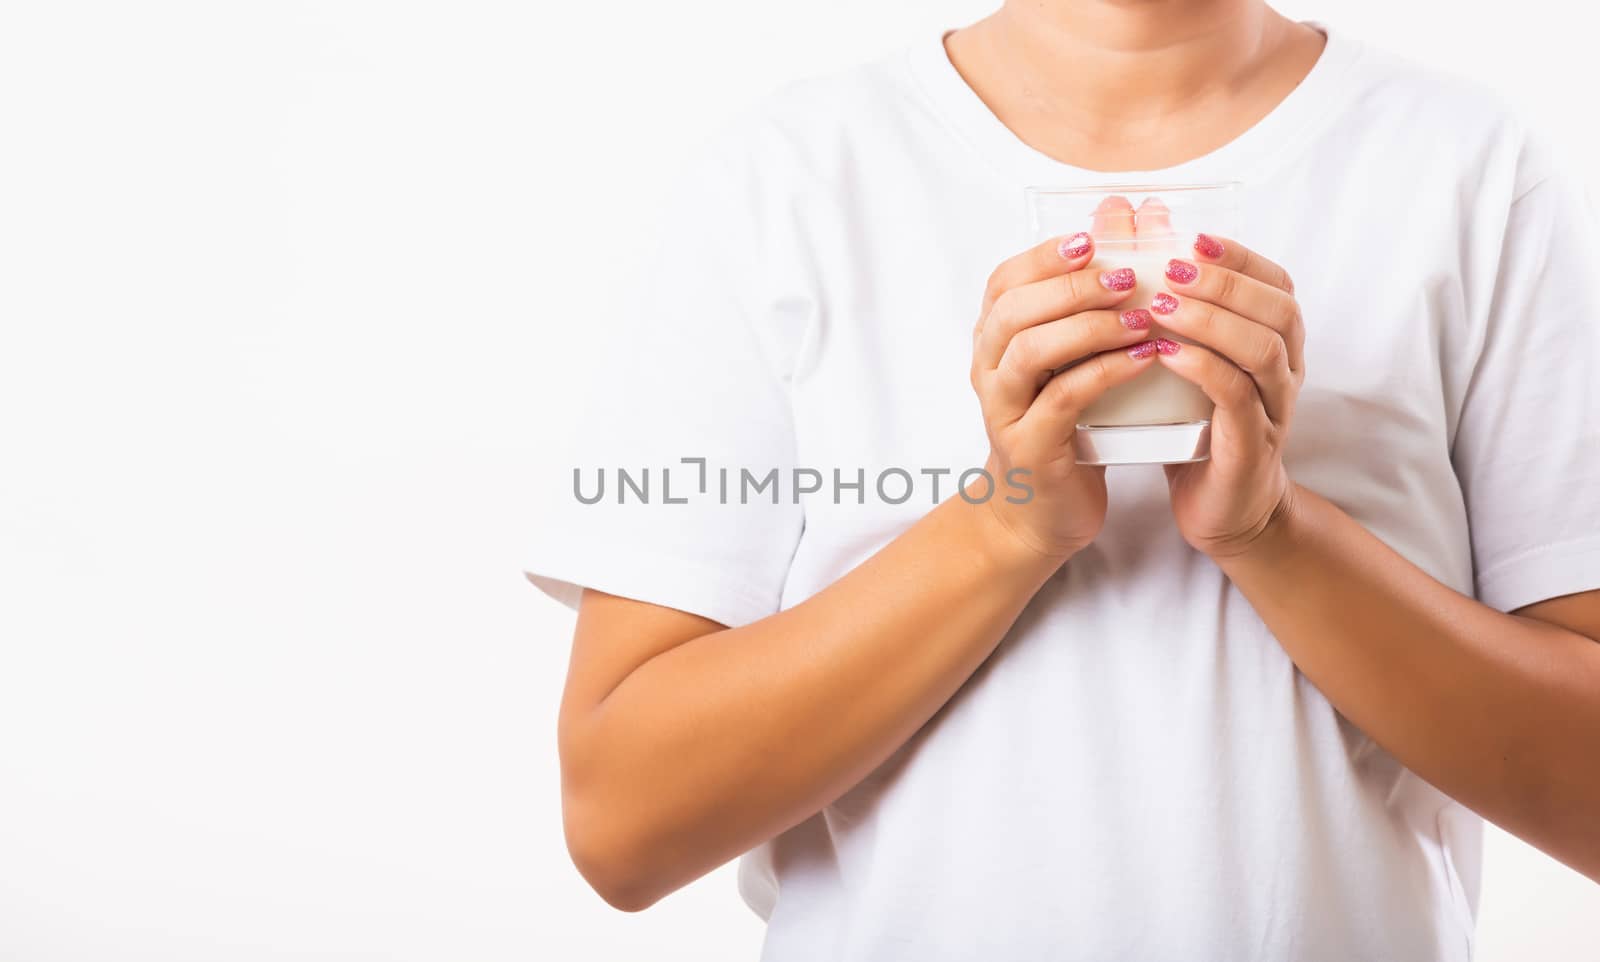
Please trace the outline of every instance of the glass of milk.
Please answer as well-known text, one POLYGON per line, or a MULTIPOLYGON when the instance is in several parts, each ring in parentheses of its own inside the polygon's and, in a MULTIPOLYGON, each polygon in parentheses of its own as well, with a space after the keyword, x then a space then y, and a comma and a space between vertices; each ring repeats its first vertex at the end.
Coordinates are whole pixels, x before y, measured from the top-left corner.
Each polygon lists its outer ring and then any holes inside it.
MULTIPOLYGON (((1089 267, 1098 270, 1133 268, 1137 283, 1134 293, 1120 304, 1118 310, 1148 309, 1154 296, 1166 290, 1165 273, 1170 258, 1195 259, 1193 245, 1197 232, 1231 237, 1235 232, 1237 182, 1206 184, 1136 184, 1073 188, 1030 187, 1026 189, 1029 244, 1086 230, 1095 240, 1095 256, 1089 267)), ((1130 382, 1114 387, 1083 412, 1074 438, 1078 462, 1092 464, 1176 463, 1203 460, 1208 457, 1212 403, 1199 389, 1157 363, 1130 382)), ((1148 336, 1185 340, 1160 327, 1158 313, 1148 336)))

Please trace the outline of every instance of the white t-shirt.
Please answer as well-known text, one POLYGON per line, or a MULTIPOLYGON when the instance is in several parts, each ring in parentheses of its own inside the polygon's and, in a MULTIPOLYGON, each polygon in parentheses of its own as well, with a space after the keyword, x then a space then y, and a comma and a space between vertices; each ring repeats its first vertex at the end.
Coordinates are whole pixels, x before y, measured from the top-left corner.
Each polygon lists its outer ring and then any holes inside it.
MULTIPOLYGON (((785 86, 718 132, 678 178, 658 243, 637 248, 634 308, 613 319, 629 359, 597 358, 577 491, 591 497, 603 467, 605 498, 586 506, 564 477, 527 560, 535 583, 570 604, 584 585, 740 626, 807 599, 895 537, 984 462, 988 447, 968 375, 974 313, 992 267, 1025 246, 1024 186, 1241 180, 1240 240, 1290 269, 1307 324, 1307 375, 1286 457, 1292 478, 1327 497, 1430 575, 1501 610, 1600 585, 1600 343, 1596 237, 1582 191, 1484 91, 1427 73, 1333 31, 1318 65, 1275 111, 1228 146, 1170 169, 1109 174, 1066 166, 1026 146, 995 118, 949 63, 938 34, 870 65, 785 86)), ((740 890, 768 923, 767 962, 898 960, 1468 960, 1480 869, 1480 823, 1347 723, 1296 669, 1244 597, 1175 531, 1159 466, 1110 468, 1105 531, 1046 584, 987 662, 911 741, 836 803, 744 857, 740 890)))

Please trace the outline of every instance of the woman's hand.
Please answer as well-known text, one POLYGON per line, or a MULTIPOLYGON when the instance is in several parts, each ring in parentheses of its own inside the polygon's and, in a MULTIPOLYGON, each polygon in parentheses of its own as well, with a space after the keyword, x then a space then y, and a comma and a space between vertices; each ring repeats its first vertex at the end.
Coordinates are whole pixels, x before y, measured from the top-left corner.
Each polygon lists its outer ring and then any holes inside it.
POLYGON ((1165 284, 1174 293, 1158 295, 1151 307, 1159 323, 1196 344, 1160 340, 1159 362, 1201 388, 1215 402, 1208 461, 1166 466, 1174 517, 1188 544, 1216 558, 1241 552, 1289 507, 1293 489, 1281 458, 1304 373, 1304 326, 1287 271, 1231 240, 1201 235, 1195 245, 1196 259, 1169 261, 1165 284))
POLYGON ((971 380, 980 400, 991 450, 987 468, 995 483, 987 503, 1003 530, 1034 551, 1063 561, 1091 541, 1103 525, 1107 502, 1103 469, 1075 463, 1074 438, 1079 413, 1109 388, 1131 379, 1151 365, 1156 345, 1147 339, 1151 318, 1146 310, 1116 310, 1135 286, 1132 270, 1108 272, 1086 269, 1094 253, 1088 233, 1043 243, 1002 263, 990 277, 975 333, 971 380), (1032 488, 1032 496, 1020 505, 1007 498, 1022 498, 1007 482, 1012 478, 1032 488))

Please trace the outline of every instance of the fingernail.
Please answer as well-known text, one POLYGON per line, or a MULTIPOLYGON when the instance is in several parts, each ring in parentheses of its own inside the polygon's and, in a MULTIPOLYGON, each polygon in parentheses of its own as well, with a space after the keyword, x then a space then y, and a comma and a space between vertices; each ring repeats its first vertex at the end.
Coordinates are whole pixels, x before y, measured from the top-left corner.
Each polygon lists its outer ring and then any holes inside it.
POLYGON ((1132 290, 1136 285, 1135 271, 1131 268, 1121 268, 1109 271, 1103 271, 1100 276, 1100 283, 1109 290, 1120 292, 1132 290))
POLYGON ((1180 343, 1170 339, 1164 338, 1157 338, 1154 342, 1156 349, 1160 354, 1169 356, 1177 353, 1180 349, 1180 343))
POLYGON ((1149 358, 1158 351, 1158 341, 1147 340, 1134 345, 1128 349, 1128 354, 1135 359, 1142 359, 1149 358))
POLYGON ((1179 259, 1170 259, 1165 274, 1168 279, 1178 283, 1192 283, 1198 275, 1198 269, 1193 263, 1179 259))
POLYGON ((1225 252, 1225 247, 1219 240, 1201 232, 1196 237, 1194 244, 1194 249, 1203 256, 1212 259, 1219 259, 1225 252))
POLYGON ((1127 328, 1133 330, 1145 330, 1151 326, 1153 319, 1149 311, 1144 309, 1134 309, 1123 312, 1120 316, 1122 324, 1127 328))
POLYGON ((1064 259, 1075 259, 1087 256, 1092 246, 1091 236, 1085 232, 1078 232, 1062 239, 1058 247, 1058 253, 1064 259))
POLYGON ((1155 313, 1164 315, 1174 313, 1179 305, 1179 300, 1174 296, 1165 292, 1159 292, 1153 298, 1149 309, 1155 313))

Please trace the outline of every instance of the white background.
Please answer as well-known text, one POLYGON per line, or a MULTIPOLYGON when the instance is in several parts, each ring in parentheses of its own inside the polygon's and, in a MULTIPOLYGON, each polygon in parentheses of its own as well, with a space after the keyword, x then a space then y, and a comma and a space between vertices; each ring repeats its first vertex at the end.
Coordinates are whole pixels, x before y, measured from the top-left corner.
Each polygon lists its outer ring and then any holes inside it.
MULTIPOLYGON (((0 2, 0 812, 0 960, 501 960, 753 960, 761 935, 725 868, 637 917, 613 912, 586 889, 566 859, 559 827, 553 724, 571 617, 521 580, 518 551, 533 537, 527 506, 566 482, 556 447, 574 378, 605 361, 594 345, 653 210, 652 186, 713 123, 782 80, 843 65, 986 13, 981 0, 470 2, 80 3, 0 2)), ((1472 5, 1328 0, 1285 5, 1501 89, 1592 171, 1600 157, 1592 116, 1592 41, 1557 0, 1472 5)), ((1489 843, 1481 960, 1600 956, 1600 889, 1496 832, 1489 843)))

